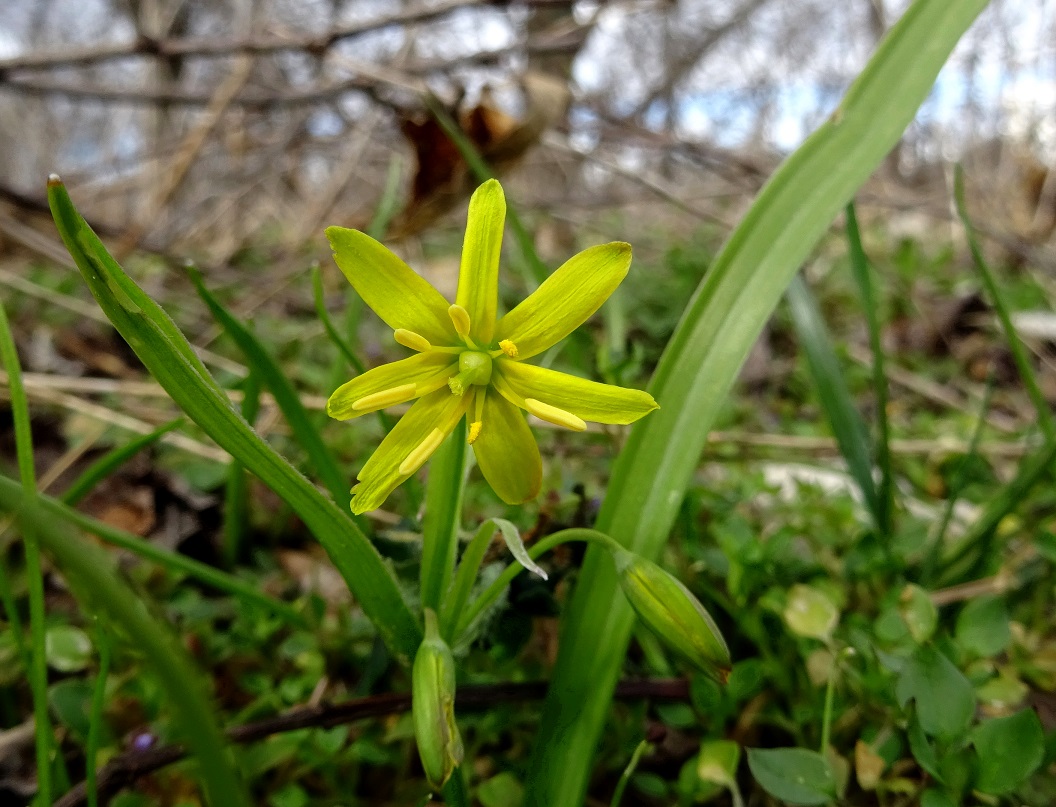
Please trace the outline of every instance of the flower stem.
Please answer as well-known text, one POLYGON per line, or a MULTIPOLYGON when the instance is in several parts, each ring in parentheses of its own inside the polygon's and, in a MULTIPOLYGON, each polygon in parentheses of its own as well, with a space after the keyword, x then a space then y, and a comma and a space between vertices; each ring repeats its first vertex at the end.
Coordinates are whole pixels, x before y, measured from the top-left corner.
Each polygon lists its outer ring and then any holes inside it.
MULTIPOLYGON (((489 585, 465 611, 464 615, 459 619, 457 629, 453 632, 453 636, 461 636, 489 606, 493 604, 518 574, 526 570, 520 563, 512 563, 489 585)), ((622 548, 609 536, 595 530, 583 528, 570 528, 545 537, 528 549, 528 554, 533 560, 560 544, 572 541, 581 541, 597 544, 611 551, 617 551, 622 548)), ((480 536, 480 532, 474 540, 475 544, 480 536)))

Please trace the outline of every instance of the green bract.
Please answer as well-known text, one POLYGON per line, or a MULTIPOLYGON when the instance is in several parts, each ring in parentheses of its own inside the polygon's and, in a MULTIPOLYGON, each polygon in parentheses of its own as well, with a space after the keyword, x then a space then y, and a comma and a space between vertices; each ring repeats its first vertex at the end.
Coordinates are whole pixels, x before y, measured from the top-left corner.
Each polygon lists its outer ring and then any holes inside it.
POLYGON ((424 610, 425 624, 425 636, 415 657, 412 672, 412 717, 418 749, 423 768, 431 787, 439 791, 462 761, 464 752, 454 713, 455 685, 455 664, 451 650, 441 637, 435 612, 428 608, 424 610))
POLYGON ((333 226, 326 230, 338 266, 362 298, 394 331, 395 340, 418 354, 371 370, 336 389, 326 407, 331 416, 342 421, 414 399, 418 399, 359 472, 350 508, 358 514, 379 507, 390 493, 419 469, 464 416, 469 416, 468 437, 483 475, 502 500, 514 505, 533 499, 539 492, 542 474, 540 451, 519 409, 566 428, 582 431, 587 420, 609 424, 630 424, 659 407, 648 393, 595 382, 522 363, 563 339, 596 311, 625 277, 631 261, 631 247, 621 241, 589 248, 564 263, 530 296, 500 319, 497 314, 498 268, 506 207, 502 187, 491 179, 478 188, 471 199, 455 304, 451 305, 431 285, 385 247, 362 232, 333 226))

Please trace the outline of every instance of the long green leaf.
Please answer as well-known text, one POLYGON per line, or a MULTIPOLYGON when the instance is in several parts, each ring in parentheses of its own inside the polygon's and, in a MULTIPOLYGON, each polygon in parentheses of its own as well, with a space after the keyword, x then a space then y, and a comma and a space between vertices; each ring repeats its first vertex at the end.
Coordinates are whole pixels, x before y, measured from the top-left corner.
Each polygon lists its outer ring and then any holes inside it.
POLYGON ((878 532, 883 530, 884 520, 873 475, 872 450, 866 426, 857 409, 843 376, 843 372, 823 319, 812 294, 800 275, 789 284, 786 296, 794 325, 821 403, 849 471, 864 499, 878 532))
POLYGON ((205 694, 201 677, 170 631, 151 615, 146 606, 112 570, 111 559, 101 550, 73 535, 38 503, 15 488, 4 486, 0 488, 0 508, 17 513, 22 526, 33 523, 42 544, 71 583, 78 597, 90 612, 104 615, 108 623, 122 626, 134 648, 146 656, 172 705, 174 716, 186 741, 198 760, 210 804, 216 807, 248 807, 250 803, 216 719, 216 713, 205 694))
MULTIPOLYGON (((655 559, 667 536, 715 418, 750 349, 790 280, 838 213, 896 142, 923 100, 956 42, 984 7, 987 0, 917 0, 891 30, 834 113, 775 173, 724 247, 689 304, 649 387, 661 408, 635 425, 616 463, 597 527, 643 556, 655 559)), ((525 803, 531 807, 577 807, 582 804, 594 754, 629 639, 633 618, 630 608, 617 593, 617 578, 601 552, 590 548, 570 605, 529 773, 525 803)))
POLYGON ((205 286, 200 272, 191 268, 190 276, 199 294, 217 321, 242 351, 247 362, 263 384, 272 394, 292 431, 297 444, 305 451, 311 466, 319 475, 337 504, 344 510, 348 510, 350 500, 349 481, 313 424, 295 388, 254 333, 234 317, 205 286))
POLYGON ((128 277, 77 212, 59 178, 49 180, 49 201, 59 232, 101 308, 141 361, 182 410, 220 446, 240 461, 289 504, 326 549, 332 561, 390 649, 406 660, 412 658, 421 638, 421 629, 402 595, 392 570, 355 523, 252 431, 194 353, 184 336, 164 311, 128 277))

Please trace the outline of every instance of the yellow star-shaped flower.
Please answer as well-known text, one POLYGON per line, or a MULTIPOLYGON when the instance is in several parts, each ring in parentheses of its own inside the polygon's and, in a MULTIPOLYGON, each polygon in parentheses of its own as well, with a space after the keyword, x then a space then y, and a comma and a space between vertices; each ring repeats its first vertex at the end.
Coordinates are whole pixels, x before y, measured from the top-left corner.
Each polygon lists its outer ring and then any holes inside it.
POLYGON ((352 510, 359 514, 379 507, 390 493, 420 468, 465 415, 469 418, 468 438, 485 479, 505 502, 516 505, 532 499, 539 493, 542 471, 538 446, 519 409, 571 430, 582 431, 586 421, 627 425, 659 407, 647 392, 603 384, 527 364, 523 361, 549 348, 590 318, 626 276, 631 260, 630 244, 615 242, 586 249, 563 264, 531 295, 503 317, 497 318, 498 269, 506 208, 502 187, 490 179, 471 198, 455 305, 449 305, 440 293, 384 246, 360 231, 331 226, 326 231, 338 266, 366 303, 394 330, 395 341, 417 352, 414 356, 373 369, 337 388, 326 405, 330 416, 343 421, 417 398, 363 467, 352 490, 352 510))

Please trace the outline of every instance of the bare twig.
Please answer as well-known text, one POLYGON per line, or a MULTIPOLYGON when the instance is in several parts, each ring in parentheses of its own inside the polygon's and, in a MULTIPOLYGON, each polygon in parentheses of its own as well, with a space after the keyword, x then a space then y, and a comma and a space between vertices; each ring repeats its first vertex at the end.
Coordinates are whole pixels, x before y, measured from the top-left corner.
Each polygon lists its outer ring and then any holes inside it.
MULTIPOLYGON (((227 731, 228 739, 236 743, 246 743, 262 739, 270 735, 308 728, 330 728, 368 718, 404 712, 410 709, 411 699, 409 693, 385 693, 343 703, 300 707, 277 716, 234 727, 227 731)), ((105 799, 140 778, 186 757, 188 752, 180 745, 170 745, 143 751, 130 751, 114 757, 97 773, 98 796, 105 799)), ((458 709, 463 712, 484 710, 500 704, 543 698, 546 692, 546 681, 524 683, 464 686, 457 690, 458 709)), ((619 682, 614 697, 623 700, 649 699, 684 702, 689 696, 689 684, 685 679, 645 679, 619 682)), ((54 803, 54 807, 82 807, 87 803, 86 788, 83 781, 54 803)))

